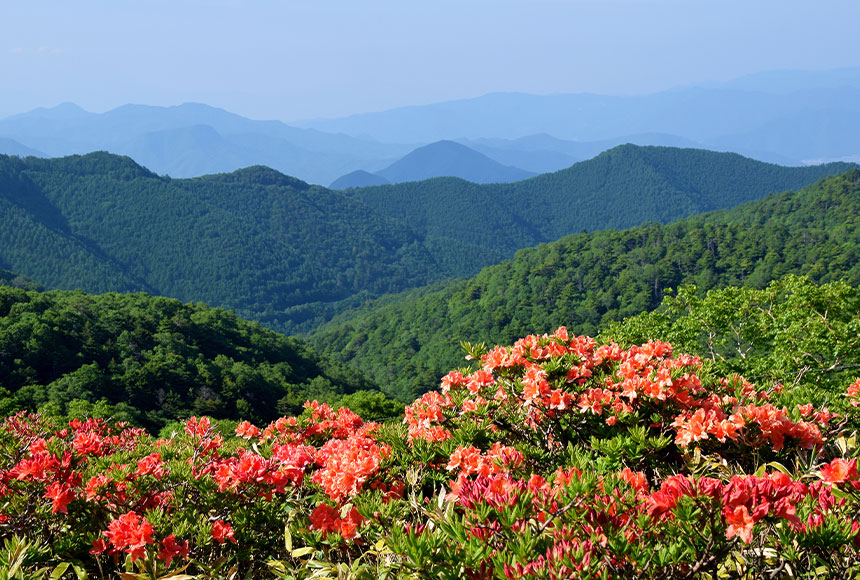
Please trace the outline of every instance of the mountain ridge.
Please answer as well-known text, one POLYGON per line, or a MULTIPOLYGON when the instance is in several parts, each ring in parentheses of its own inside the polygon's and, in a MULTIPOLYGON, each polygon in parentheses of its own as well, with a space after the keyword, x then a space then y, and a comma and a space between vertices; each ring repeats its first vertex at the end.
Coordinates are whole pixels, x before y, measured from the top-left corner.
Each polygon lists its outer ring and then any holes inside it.
POLYGON ((54 159, 0 157, 0 266, 59 289, 81 288, 91 292, 144 291, 185 300, 201 300, 285 332, 309 331, 332 316, 376 296, 476 273, 483 267, 513 257, 515 251, 586 229, 632 226, 647 221, 667 221, 716 207, 727 207, 797 182, 806 183, 851 166, 847 164, 800 168, 772 166, 738 156, 699 151, 628 146, 560 172, 513 183, 480 185, 450 177, 339 192, 316 186, 261 165, 192 179, 160 177, 131 159, 104 152, 54 159))

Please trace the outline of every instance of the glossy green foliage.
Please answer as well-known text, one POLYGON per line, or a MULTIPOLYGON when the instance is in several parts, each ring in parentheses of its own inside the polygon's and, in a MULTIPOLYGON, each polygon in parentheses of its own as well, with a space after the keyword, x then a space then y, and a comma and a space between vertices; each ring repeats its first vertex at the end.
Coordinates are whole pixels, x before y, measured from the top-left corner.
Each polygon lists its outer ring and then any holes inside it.
POLYGON ((854 376, 860 375, 860 290, 843 282, 834 282, 818 286, 805 278, 789 276, 760 289, 732 287, 709 291, 704 297, 693 287, 682 287, 675 296, 666 298, 659 309, 612 324, 603 336, 627 346, 649 339, 670 341, 681 352, 695 353, 704 359, 706 370, 723 376, 736 372, 759 384, 780 384, 791 389, 795 403, 802 400, 818 405, 826 405, 846 415, 848 403, 841 392, 854 376))

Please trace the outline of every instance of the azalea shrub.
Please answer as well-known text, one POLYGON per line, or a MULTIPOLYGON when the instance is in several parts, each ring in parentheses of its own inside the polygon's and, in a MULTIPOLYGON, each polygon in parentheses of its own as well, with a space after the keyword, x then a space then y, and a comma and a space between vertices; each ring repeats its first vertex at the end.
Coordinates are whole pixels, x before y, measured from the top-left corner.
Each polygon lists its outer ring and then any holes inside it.
MULTIPOLYGON (((856 439, 849 418, 809 404, 787 404, 792 390, 779 384, 756 385, 739 376, 707 378, 699 359, 654 341, 626 349, 559 329, 552 335, 528 336, 505 348, 464 344, 471 364, 443 376, 439 388, 408 405, 400 421, 369 423, 350 410, 308 401, 303 414, 258 426, 243 420, 227 433, 207 417, 193 417, 154 436, 138 428, 99 419, 75 420, 65 423, 25 411, 6 418, 0 430, 0 564, 22 577, 219 578, 403 577, 448 578, 714 578, 848 577, 860 573, 860 491, 856 439)), ((851 411, 860 405, 859 379, 839 393, 851 411)))

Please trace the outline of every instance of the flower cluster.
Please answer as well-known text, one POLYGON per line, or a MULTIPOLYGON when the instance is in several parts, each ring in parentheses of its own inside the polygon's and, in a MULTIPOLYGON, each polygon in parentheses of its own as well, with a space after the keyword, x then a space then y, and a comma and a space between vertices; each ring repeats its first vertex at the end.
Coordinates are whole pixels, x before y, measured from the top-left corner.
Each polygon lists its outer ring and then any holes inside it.
MULTIPOLYGON (((283 417, 263 427, 242 420, 231 435, 206 417, 191 417, 162 440, 140 430, 95 419, 58 425, 39 415, 19 413, 4 420, 0 434, 0 533, 50 546, 42 565, 78 562, 91 574, 136 570, 137 577, 155 578, 181 574, 260 576, 272 571, 300 578, 327 575, 450 576, 452 570, 468 578, 714 577, 731 568, 747 578, 780 568, 802 576, 825 560, 834 578, 860 575, 860 486, 855 439, 828 410, 795 400, 778 386, 760 388, 739 377, 709 378, 698 358, 674 352, 670 344, 654 341, 628 348, 571 335, 563 326, 552 334, 527 336, 509 347, 470 351, 473 366, 443 376, 438 390, 427 393, 406 408, 402 422, 383 425, 367 423, 350 410, 312 401, 298 417, 283 417)), ((855 407, 860 395, 860 379, 846 391, 855 407)))

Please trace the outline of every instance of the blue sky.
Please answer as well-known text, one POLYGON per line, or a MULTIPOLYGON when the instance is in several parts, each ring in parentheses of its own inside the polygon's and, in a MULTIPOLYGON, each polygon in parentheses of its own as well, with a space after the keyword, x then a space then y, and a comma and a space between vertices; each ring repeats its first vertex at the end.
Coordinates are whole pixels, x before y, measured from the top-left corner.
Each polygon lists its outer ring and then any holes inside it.
POLYGON ((193 101, 219 106, 250 117, 289 120, 340 115, 475 96, 494 91, 515 91, 535 93, 586 92, 634 94, 652 92, 683 84, 731 79, 745 74, 772 69, 821 69, 860 66, 860 37, 855 30, 860 13, 859 0, 291 0, 26 0, 3 2, 0 8, 0 116, 71 100, 91 111, 103 111, 129 102, 162 105, 193 101))

